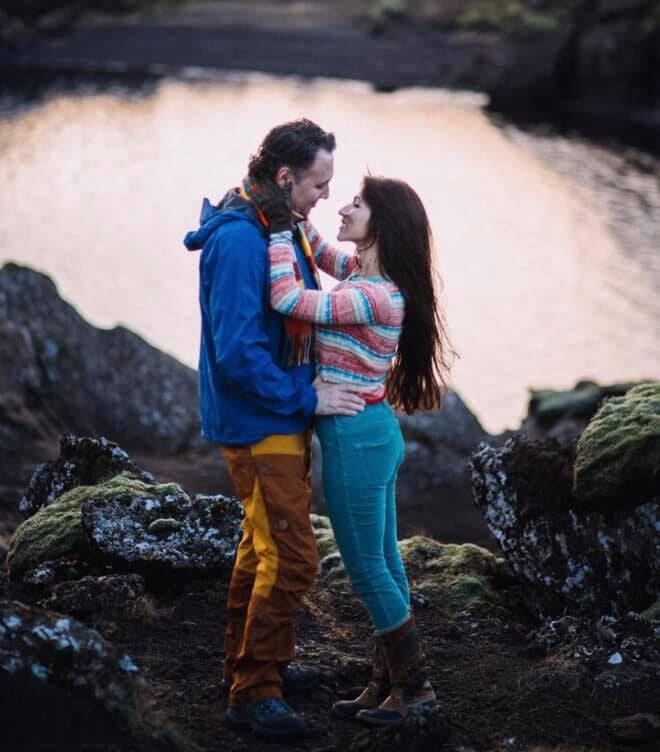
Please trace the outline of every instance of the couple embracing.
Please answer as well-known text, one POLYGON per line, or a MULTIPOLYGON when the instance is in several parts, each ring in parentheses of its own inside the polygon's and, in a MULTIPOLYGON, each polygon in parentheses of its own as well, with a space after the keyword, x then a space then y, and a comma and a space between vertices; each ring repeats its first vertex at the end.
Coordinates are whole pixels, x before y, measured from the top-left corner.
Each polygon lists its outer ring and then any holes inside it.
POLYGON ((341 221, 337 239, 355 243, 355 254, 347 254, 324 240, 308 219, 313 206, 329 196, 335 137, 305 118, 272 128, 249 163, 247 177, 214 207, 205 200, 199 229, 186 235, 185 244, 191 250, 201 249, 199 294, 202 322, 199 369, 202 430, 206 439, 219 444, 246 516, 228 591, 224 683, 229 689, 227 720, 234 725, 273 737, 306 733, 305 721, 282 699, 286 690, 311 688, 318 679, 317 669, 291 662, 294 652, 293 614, 317 576, 318 554, 310 520, 310 447, 312 426, 322 445, 323 486, 328 513, 350 581, 370 613, 374 631, 371 681, 355 700, 335 702, 334 713, 378 725, 399 724, 414 707, 434 707, 437 701, 425 669, 425 658, 411 608, 408 580, 398 551, 395 486, 405 447, 392 406, 408 411, 438 407, 446 383, 448 346, 434 291, 430 226, 418 195, 401 180, 366 176, 356 196, 339 210, 341 221), (329 292, 320 291, 318 268, 341 281, 329 292))

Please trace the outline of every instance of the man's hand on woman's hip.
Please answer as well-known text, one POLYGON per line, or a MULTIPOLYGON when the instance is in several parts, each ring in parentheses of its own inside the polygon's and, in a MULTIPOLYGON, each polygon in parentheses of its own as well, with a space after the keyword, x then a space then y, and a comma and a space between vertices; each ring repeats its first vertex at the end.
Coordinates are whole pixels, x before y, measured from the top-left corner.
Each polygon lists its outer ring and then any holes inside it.
POLYGON ((356 415, 364 409, 365 403, 363 399, 358 395, 356 388, 345 384, 337 384, 323 381, 317 378, 312 384, 317 393, 318 401, 315 413, 317 415, 356 415))

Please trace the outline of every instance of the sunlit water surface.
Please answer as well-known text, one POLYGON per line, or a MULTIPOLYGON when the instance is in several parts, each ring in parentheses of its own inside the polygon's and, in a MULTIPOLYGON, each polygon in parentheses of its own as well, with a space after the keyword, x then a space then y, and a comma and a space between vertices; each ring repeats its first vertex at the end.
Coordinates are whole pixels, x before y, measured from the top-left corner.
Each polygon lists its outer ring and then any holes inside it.
POLYGON ((593 196, 509 139, 490 123, 476 98, 420 89, 380 95, 363 84, 242 76, 206 83, 166 80, 148 97, 127 97, 116 94, 58 95, 31 109, 5 113, 0 124, 0 261, 13 260, 46 272, 57 282, 60 293, 94 324, 108 328, 120 322, 193 367, 196 363, 199 325, 197 305, 197 255, 186 252, 181 243, 185 231, 196 226, 202 196, 217 199, 244 174, 247 159, 271 125, 304 114, 336 133, 338 145, 330 199, 317 205, 312 218, 325 237, 334 237, 338 225, 337 208, 353 196, 365 171, 406 178, 421 194, 431 219, 444 286, 443 299, 454 344, 461 356, 453 370, 453 384, 489 431, 515 426, 525 413, 528 386, 568 387, 584 376, 605 382, 660 376, 660 268, 646 268, 654 250, 642 247, 632 255, 621 250, 593 196))

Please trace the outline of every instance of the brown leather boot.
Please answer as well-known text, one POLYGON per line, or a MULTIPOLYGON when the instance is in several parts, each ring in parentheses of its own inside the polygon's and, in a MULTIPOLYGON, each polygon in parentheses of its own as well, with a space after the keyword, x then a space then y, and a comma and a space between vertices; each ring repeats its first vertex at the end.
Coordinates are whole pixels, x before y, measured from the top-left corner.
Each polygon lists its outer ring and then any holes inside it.
POLYGON ((392 687, 389 695, 378 707, 359 711, 356 717, 365 722, 376 725, 394 725, 402 723, 412 709, 432 709, 437 707, 437 699, 424 667, 425 659, 413 616, 409 620, 395 630, 381 636, 385 651, 392 687))
POLYGON ((372 672, 370 681, 360 695, 353 700, 344 700, 336 702, 333 706, 333 712, 340 717, 353 718, 362 710, 376 708, 387 696, 391 688, 383 641, 379 637, 374 636, 370 647, 372 666, 372 672))

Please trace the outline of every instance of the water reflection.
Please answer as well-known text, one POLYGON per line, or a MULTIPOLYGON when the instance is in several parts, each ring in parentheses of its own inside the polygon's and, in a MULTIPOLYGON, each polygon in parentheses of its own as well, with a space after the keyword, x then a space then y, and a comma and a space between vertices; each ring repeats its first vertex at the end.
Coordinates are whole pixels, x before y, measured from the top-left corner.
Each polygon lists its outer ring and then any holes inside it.
POLYGON ((611 232, 602 206, 592 188, 547 166, 525 145, 492 125, 475 98, 422 89, 379 95, 364 84, 232 76, 210 84, 165 80, 150 97, 129 99, 111 94, 53 96, 40 106, 0 119, 0 261, 11 259, 51 273, 63 295, 96 325, 126 324, 158 346, 194 366, 197 352, 197 256, 185 253, 180 243, 185 231, 196 224, 201 196, 218 197, 243 175, 248 156, 271 124, 305 114, 337 134, 338 148, 330 200, 316 207, 314 221, 325 236, 334 236, 338 224, 336 209, 353 195, 365 170, 406 178, 426 202, 435 233, 450 329, 461 356, 453 372, 456 386, 490 431, 515 424, 524 412, 528 385, 568 386, 583 376, 605 381, 660 376, 660 305, 655 291, 660 283, 657 257, 643 233, 633 252, 611 232))

